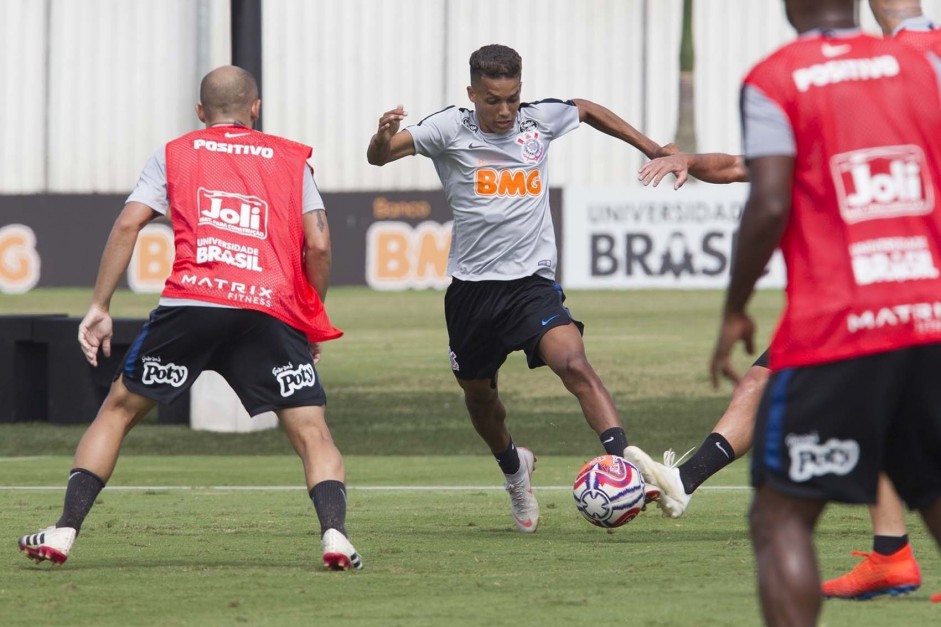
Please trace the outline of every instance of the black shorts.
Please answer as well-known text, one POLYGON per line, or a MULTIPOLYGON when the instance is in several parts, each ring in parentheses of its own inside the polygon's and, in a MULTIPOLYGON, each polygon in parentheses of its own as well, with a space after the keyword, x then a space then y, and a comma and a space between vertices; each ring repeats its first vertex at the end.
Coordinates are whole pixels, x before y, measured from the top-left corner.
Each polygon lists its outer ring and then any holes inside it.
POLYGON ((573 323, 583 332, 583 323, 574 320, 564 305, 565 296, 560 286, 551 280, 536 275, 508 281, 467 281, 453 279, 445 294, 445 314, 449 340, 449 351, 452 369, 457 377, 463 379, 492 379, 509 354, 517 350, 524 350, 530 369, 545 365, 536 348, 544 334, 550 329, 573 323))
POLYGON ((133 392, 163 403, 171 402, 187 390, 203 370, 215 370, 229 383, 250 415, 281 408, 325 405, 326 398, 309 350, 309 343, 304 333, 264 313, 252 310, 194 306, 160 307, 155 309, 126 354, 122 365, 114 377, 122 375, 125 386, 133 392))
POLYGON ((785 369, 772 373, 757 413, 752 464, 752 484, 757 487, 766 482, 781 492, 801 498, 831 500, 853 503, 875 503, 879 471, 885 470, 910 508, 922 508, 941 495, 941 384, 941 344, 930 344, 818 365, 785 369))

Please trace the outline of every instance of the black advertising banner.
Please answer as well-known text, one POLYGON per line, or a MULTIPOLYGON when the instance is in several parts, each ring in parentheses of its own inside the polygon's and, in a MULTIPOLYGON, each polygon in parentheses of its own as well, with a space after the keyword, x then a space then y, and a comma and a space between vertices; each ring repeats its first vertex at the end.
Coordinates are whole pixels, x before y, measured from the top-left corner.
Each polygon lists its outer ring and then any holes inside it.
MULTIPOLYGON (((446 263, 450 239, 451 214, 442 191, 323 193, 331 232, 333 250, 332 285, 364 285, 383 290, 442 288, 447 285, 446 263)), ((101 253, 116 217, 122 208, 126 195, 45 194, 0 196, 0 293, 23 293, 35 287, 89 287, 94 284, 101 253)), ((160 292, 172 265, 173 251, 172 231, 164 219, 146 226, 139 239, 123 286, 138 292, 160 292)), ((557 239, 561 248, 561 190, 549 190, 557 239)))

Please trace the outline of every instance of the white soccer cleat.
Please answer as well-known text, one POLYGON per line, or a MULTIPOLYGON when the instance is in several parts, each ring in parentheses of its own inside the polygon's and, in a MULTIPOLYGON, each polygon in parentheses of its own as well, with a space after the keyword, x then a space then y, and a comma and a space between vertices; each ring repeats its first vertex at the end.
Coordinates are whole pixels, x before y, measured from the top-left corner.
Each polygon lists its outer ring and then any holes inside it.
POLYGON ((636 446, 628 446, 624 452, 624 457, 640 470, 648 486, 659 488, 660 494, 657 502, 664 516, 679 519, 684 513, 692 496, 685 492, 677 466, 680 460, 676 460, 674 451, 670 449, 664 452, 663 463, 657 462, 636 446))
POLYGON ((77 534, 77 530, 70 527, 60 527, 51 526, 36 533, 22 536, 18 541, 19 549, 27 554, 29 558, 39 563, 46 560, 58 565, 63 564, 67 559, 77 534))
POLYGON ((363 563, 361 558, 346 536, 336 529, 330 528, 325 531, 321 539, 321 546, 323 554, 323 565, 329 570, 336 570, 363 569, 363 563))
POLYGON ((537 530, 539 518, 539 506, 532 492, 531 477, 535 467, 536 457, 529 449, 522 447, 517 447, 520 463, 520 469, 513 475, 506 475, 505 488, 509 494, 511 511, 518 530, 523 533, 532 533, 537 530))

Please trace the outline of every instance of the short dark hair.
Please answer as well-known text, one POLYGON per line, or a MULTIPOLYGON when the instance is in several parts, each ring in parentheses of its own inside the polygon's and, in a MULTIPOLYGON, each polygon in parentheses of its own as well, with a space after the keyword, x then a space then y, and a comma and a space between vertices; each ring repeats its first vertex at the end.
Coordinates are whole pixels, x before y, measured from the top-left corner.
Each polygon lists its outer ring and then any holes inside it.
POLYGON ((492 44, 481 47, 471 54, 469 62, 471 82, 475 82, 482 77, 493 78, 520 78, 522 69, 522 60, 519 54, 513 49, 503 45, 492 44))

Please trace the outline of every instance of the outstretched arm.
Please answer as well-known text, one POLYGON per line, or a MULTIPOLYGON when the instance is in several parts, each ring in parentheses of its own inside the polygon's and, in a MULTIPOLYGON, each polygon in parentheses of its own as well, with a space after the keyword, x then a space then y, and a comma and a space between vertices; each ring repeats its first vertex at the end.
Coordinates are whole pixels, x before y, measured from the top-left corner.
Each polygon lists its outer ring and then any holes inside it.
POLYGON ((406 130, 399 131, 400 122, 408 115, 401 104, 394 109, 386 112, 380 117, 377 132, 371 138, 367 151, 367 161, 373 165, 381 166, 404 157, 416 154, 413 140, 410 133, 406 130))
POLYGON ((723 184, 748 181, 748 172, 742 156, 719 153, 705 153, 701 154, 680 153, 655 159, 647 163, 640 169, 638 178, 645 185, 652 184, 655 188, 666 175, 672 173, 676 178, 674 189, 679 189, 688 179, 689 175, 708 183, 723 184))
POLYGON ((660 145, 653 141, 610 110, 596 103, 582 99, 572 99, 579 111, 579 119, 595 129, 628 143, 639 150, 650 159, 657 157, 661 150, 660 145))
POLYGON ((112 329, 112 323, 109 311, 111 299, 122 276, 127 270, 139 233, 157 214, 150 207, 139 202, 128 202, 115 221, 103 252, 89 310, 79 326, 79 342, 86 358, 92 366, 97 366, 97 352, 100 347, 106 358, 110 356, 112 329))

